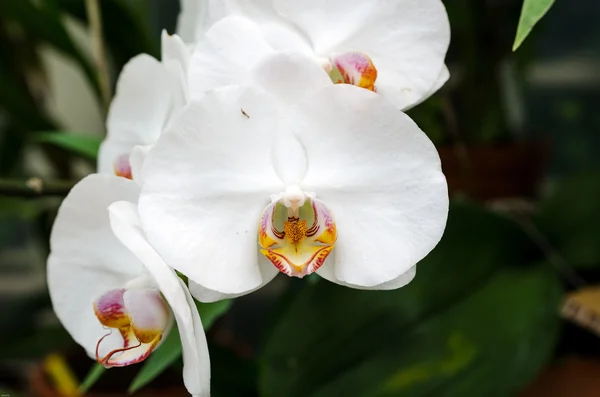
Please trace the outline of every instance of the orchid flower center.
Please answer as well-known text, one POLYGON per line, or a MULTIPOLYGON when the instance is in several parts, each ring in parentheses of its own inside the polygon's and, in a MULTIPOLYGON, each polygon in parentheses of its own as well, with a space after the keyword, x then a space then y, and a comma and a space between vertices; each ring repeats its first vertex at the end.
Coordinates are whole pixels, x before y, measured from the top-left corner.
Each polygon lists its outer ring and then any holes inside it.
POLYGON ((113 163, 113 167, 115 175, 129 179, 132 179, 132 174, 130 162, 129 157, 131 153, 125 153, 118 156, 113 163))
POLYGON ((282 272, 290 276, 303 277, 314 272, 322 265, 329 254, 333 250, 337 237, 336 226, 330 210, 312 194, 306 194, 297 186, 289 186, 284 193, 274 196, 271 204, 266 207, 260 219, 258 232, 261 249, 261 253, 267 258, 282 272))
POLYGON ((108 291, 94 301, 93 306, 95 314, 102 325, 111 331, 98 340, 96 347, 96 360, 107 368, 124 366, 140 362, 147 358, 161 340, 170 323, 171 311, 158 290, 151 288, 122 288, 108 291), (119 336, 112 335, 115 329, 119 332, 119 336), (105 350, 104 354, 100 355, 100 350, 105 350))
POLYGON ((329 75, 332 80, 335 84, 350 84, 373 91, 376 91, 375 83, 377 78, 377 70, 371 59, 368 55, 358 52, 348 52, 343 54, 333 55, 329 58, 329 62, 323 64, 324 69, 329 75))

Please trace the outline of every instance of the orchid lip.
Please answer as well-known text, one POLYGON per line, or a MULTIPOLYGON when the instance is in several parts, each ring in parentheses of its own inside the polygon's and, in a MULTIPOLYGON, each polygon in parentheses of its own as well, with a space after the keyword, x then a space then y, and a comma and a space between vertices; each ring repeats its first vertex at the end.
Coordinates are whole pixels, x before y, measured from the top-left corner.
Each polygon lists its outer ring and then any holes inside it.
POLYGON ((337 238, 337 232, 331 211, 311 194, 305 194, 296 186, 291 186, 285 193, 276 196, 279 200, 274 201, 264 210, 259 223, 259 244, 262 248, 260 252, 275 266, 283 273, 292 276, 301 278, 316 271, 323 263, 333 249, 337 238))
POLYGON ((99 339, 96 345, 96 360, 107 368, 124 366, 141 362, 148 357, 161 340, 172 319, 170 310, 157 289, 128 289, 122 288, 110 290, 94 301, 94 311, 100 323, 110 331, 99 339), (111 346, 109 351, 104 354, 100 353, 101 347, 116 328, 122 339, 122 344, 118 347, 111 346))
POLYGON ((376 92, 376 83, 378 72, 372 60, 368 55, 361 52, 352 51, 340 54, 333 54, 330 58, 331 68, 324 68, 335 84, 350 84, 376 92))

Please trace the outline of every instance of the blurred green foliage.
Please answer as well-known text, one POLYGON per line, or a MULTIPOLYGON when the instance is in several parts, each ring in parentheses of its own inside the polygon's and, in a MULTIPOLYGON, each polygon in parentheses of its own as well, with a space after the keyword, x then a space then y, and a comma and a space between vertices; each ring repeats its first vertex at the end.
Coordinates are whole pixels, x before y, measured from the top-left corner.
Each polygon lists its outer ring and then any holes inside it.
POLYGON ((598 230, 600 222, 600 206, 598 202, 600 195, 600 175, 596 173, 585 173, 562 178, 554 184, 549 194, 540 202, 540 209, 536 219, 539 226, 547 236, 552 244, 569 264, 579 269, 600 268, 600 234, 598 230))
POLYGON ((307 284, 283 315, 268 339, 262 361, 260 384, 263 396, 324 396, 350 395, 373 396, 506 396, 519 389, 538 373, 552 354, 557 335, 559 322, 556 312, 562 290, 556 276, 549 265, 530 264, 531 252, 528 239, 516 223, 473 206, 463 204, 452 206, 445 236, 435 250, 418 265, 417 278, 406 287, 393 291, 357 291, 322 281, 315 286, 307 284))

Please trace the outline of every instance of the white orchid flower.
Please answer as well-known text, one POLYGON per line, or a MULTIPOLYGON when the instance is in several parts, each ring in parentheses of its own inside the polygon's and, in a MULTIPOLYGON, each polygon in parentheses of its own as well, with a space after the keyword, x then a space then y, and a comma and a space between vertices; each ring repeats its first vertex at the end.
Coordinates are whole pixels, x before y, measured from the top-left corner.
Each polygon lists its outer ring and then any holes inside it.
POLYGON ((254 81, 263 83, 263 89, 230 87, 214 91, 188 105, 170 130, 161 136, 146 160, 143 170, 144 185, 139 203, 140 218, 149 241, 166 262, 198 284, 191 292, 199 300, 211 300, 251 291, 270 281, 277 269, 287 275, 301 277, 314 272, 338 284, 367 289, 388 289, 401 287, 414 278, 416 263, 434 247, 442 236, 448 212, 447 186, 435 147, 413 121, 380 95, 349 85, 333 85, 312 60, 289 54, 276 54, 255 70, 254 81))
POLYGON ((423 101, 441 87, 450 76, 444 61, 450 38, 449 22, 442 0, 334 0, 330 1, 312 0, 209 0, 196 4, 184 1, 179 27, 189 36, 195 23, 196 48, 190 61, 188 76, 192 86, 201 89, 190 93, 196 99, 206 90, 243 82, 252 67, 267 55, 282 50, 291 50, 310 56, 329 74, 333 82, 351 84, 378 92, 401 109, 407 109, 423 101))
POLYGON ((184 368, 183 372, 184 382, 191 395, 209 396, 210 368, 207 344, 198 311, 186 286, 149 245, 139 227, 135 207, 140 191, 136 183, 127 179, 110 175, 95 174, 85 178, 73 188, 60 207, 51 236, 51 252, 48 262, 48 284, 54 309, 59 319, 77 343, 82 346, 90 357, 107 367, 118 367, 141 362, 158 347, 170 331, 173 317, 177 323, 183 349, 184 368))
POLYGON ((118 79, 116 93, 110 107, 107 122, 107 137, 101 146, 98 158, 98 172, 112 174, 135 180, 146 153, 174 117, 183 107, 187 101, 188 92, 186 79, 188 59, 190 55, 190 50, 177 35, 170 36, 163 30, 162 39, 162 62, 146 54, 137 55, 125 65, 118 79))

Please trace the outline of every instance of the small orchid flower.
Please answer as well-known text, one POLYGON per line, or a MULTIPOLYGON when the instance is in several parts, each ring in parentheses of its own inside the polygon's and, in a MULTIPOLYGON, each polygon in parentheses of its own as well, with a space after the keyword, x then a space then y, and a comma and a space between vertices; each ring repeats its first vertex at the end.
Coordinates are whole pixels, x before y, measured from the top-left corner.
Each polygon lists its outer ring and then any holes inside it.
POLYGON ((447 186, 435 147, 413 121, 380 95, 351 85, 332 85, 314 61, 301 62, 297 55, 277 54, 265 61, 253 81, 263 81, 263 88, 230 87, 214 91, 188 105, 169 131, 161 136, 148 157, 143 169, 144 185, 139 204, 140 217, 150 243, 167 262, 209 292, 208 300, 257 289, 272 278, 274 269, 291 276, 302 277, 315 272, 331 281, 356 288, 375 289, 399 288, 415 276, 415 265, 437 244, 444 230, 448 208, 447 186))
POLYGON ((265 56, 284 50, 298 52, 309 56, 327 72, 334 83, 350 84, 380 93, 400 109, 406 109, 420 103, 440 88, 450 77, 444 61, 450 38, 449 22, 443 3, 439 0, 335 0, 331 1, 311 0, 304 1, 288 0, 209 0, 200 5, 184 7, 180 19, 186 34, 190 34, 192 20, 196 21, 196 48, 190 60, 189 77, 193 87, 203 88, 200 92, 191 91, 192 98, 197 98, 207 89, 244 82, 248 71, 265 56))
POLYGON ((177 35, 170 36, 163 30, 162 41, 162 62, 146 54, 137 55, 127 63, 120 74, 117 84, 116 94, 111 104, 107 120, 107 137, 101 146, 98 158, 98 171, 133 179, 151 145, 155 143, 161 133, 168 125, 171 119, 180 111, 187 101, 187 84, 185 78, 190 50, 177 35))
POLYGON ((119 367, 141 362, 157 349, 170 331, 173 319, 177 322, 183 348, 184 369, 183 374, 185 385, 193 396, 209 396, 210 369, 207 344, 198 311, 186 286, 149 245, 139 225, 135 206, 141 189, 135 182, 111 175, 95 174, 85 178, 74 187, 61 205, 51 236, 51 252, 48 262, 48 284, 54 309, 59 319, 77 343, 85 349, 88 355, 107 367, 119 367))

